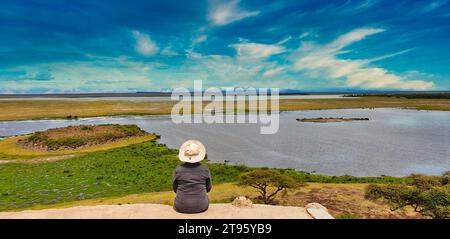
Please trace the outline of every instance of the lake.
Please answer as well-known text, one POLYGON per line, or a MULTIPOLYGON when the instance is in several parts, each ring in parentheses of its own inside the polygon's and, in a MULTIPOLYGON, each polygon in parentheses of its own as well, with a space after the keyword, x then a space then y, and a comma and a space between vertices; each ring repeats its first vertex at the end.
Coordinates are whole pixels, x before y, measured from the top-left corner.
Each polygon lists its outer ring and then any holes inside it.
POLYGON ((260 124, 173 124, 169 116, 103 117, 82 119, 74 121, 64 120, 10 121, 0 122, 0 137, 27 133, 70 125, 115 123, 126 124, 136 124, 146 131, 161 135, 160 142, 177 149, 183 141, 192 138, 200 140, 206 144, 209 159, 214 162, 222 162, 226 160, 233 164, 287 168, 332 175, 377 176, 382 175, 403 176, 413 173, 421 173, 437 175, 450 170, 450 112, 440 111, 422 111, 398 109, 341 109, 282 112, 280 116, 280 129, 276 135, 259 135, 260 124), (370 118, 370 121, 361 121, 330 123, 297 122, 295 118, 311 118, 314 117, 341 117, 370 118))

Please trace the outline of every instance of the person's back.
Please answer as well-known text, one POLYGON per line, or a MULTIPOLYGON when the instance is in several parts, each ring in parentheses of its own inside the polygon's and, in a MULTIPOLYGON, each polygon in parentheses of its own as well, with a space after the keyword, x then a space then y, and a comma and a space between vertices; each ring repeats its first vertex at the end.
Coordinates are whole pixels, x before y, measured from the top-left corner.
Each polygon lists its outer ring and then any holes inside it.
POLYGON ((173 189, 176 194, 176 197, 174 203, 174 208, 177 212, 186 213, 199 213, 207 210, 209 205, 209 200, 207 194, 211 189, 212 186, 211 181, 211 175, 208 166, 200 164, 200 161, 203 160, 206 154, 206 150, 204 146, 201 142, 194 140, 188 140, 180 147, 179 158, 185 164, 177 166, 173 174, 173 189))
POLYGON ((178 166, 175 170, 173 177, 173 189, 176 194, 174 205, 176 211, 184 213, 195 213, 202 212, 208 209, 209 203, 207 194, 212 188, 210 172, 208 167, 199 163, 185 163, 185 164, 178 166))

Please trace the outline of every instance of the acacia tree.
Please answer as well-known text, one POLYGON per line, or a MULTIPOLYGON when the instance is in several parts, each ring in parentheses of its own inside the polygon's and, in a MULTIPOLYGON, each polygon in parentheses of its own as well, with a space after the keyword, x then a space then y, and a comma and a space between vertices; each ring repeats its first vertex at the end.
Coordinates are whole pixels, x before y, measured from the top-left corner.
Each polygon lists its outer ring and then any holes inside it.
POLYGON ((273 204, 276 196, 280 191, 290 188, 292 188, 303 185, 292 177, 293 176, 286 175, 274 170, 269 170, 259 169, 240 175, 238 182, 239 185, 244 186, 249 186, 254 188, 258 190, 261 195, 260 197, 264 204, 273 204))
POLYGON ((416 174, 409 176, 410 182, 406 185, 369 185, 366 191, 365 197, 370 200, 377 200, 381 199, 387 201, 391 206, 391 210, 397 210, 409 206, 413 208, 417 212, 421 213, 422 215, 429 216, 435 219, 441 219, 450 218, 450 183, 449 185, 450 172, 447 172, 440 177, 432 176, 427 176, 416 174))

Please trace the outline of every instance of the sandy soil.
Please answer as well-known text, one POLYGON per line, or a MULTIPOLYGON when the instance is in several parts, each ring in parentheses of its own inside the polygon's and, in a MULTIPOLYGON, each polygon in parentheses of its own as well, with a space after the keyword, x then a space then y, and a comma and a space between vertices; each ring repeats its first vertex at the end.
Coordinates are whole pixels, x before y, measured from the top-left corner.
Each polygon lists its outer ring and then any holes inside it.
POLYGON ((125 205, 112 205, 82 206, 69 208, 59 209, 31 210, 16 212, 0 212, 0 219, 92 219, 200 219, 204 218, 211 219, 303 219, 312 219, 304 207, 271 206, 265 205, 255 205, 251 208, 239 208, 229 204, 211 204, 209 210, 203 213, 197 214, 182 214, 175 212, 171 206, 156 204, 127 204, 125 205))

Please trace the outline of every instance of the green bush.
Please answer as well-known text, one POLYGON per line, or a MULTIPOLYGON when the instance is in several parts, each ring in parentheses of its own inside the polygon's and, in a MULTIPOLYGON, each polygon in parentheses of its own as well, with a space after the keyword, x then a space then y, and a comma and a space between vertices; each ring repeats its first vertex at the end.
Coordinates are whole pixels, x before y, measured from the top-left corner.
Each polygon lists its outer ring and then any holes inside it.
POLYGON ((75 149, 76 148, 81 147, 87 144, 88 142, 87 140, 78 138, 66 138, 62 139, 52 140, 47 140, 45 143, 50 150, 57 150, 63 147, 67 148, 71 148, 75 149))
POLYGON ((372 184, 367 187, 365 197, 370 200, 377 200, 381 199, 387 201, 391 206, 391 210, 397 210, 409 206, 423 215, 438 219, 450 218, 450 185, 448 181, 448 173, 446 173, 441 177, 420 175, 418 174, 414 174, 409 177, 411 179, 408 185, 378 185, 372 184))
POLYGON ((89 126, 82 126, 81 130, 86 131, 92 131, 93 129, 93 127, 88 125, 89 126))
POLYGON ((261 195, 260 197, 261 201, 265 204, 273 204, 276 196, 279 192, 286 189, 300 186, 303 184, 291 176, 286 174, 283 174, 276 170, 264 169, 257 169, 255 170, 241 174, 238 180, 238 184, 242 186, 249 186, 254 188, 258 190, 261 195), (269 193, 270 187, 274 187, 275 189, 269 193))
POLYGON ((126 135, 131 136, 139 134, 143 132, 137 125, 118 125, 118 126, 126 135))
POLYGON ((47 140, 48 139, 48 135, 47 137, 43 132, 37 132, 28 137, 28 140, 35 143, 43 142, 47 140))

